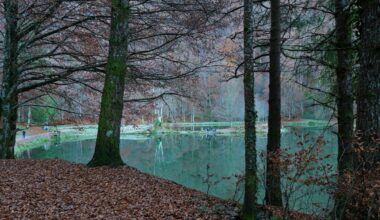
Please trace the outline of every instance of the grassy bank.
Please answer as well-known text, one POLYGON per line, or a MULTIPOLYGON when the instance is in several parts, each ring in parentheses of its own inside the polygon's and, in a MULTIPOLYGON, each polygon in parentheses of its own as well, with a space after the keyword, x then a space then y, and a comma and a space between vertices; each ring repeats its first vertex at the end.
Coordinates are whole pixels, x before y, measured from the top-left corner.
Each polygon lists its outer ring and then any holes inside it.
POLYGON ((65 142, 83 140, 95 138, 96 136, 92 134, 79 133, 71 132, 66 132, 64 133, 60 133, 62 134, 58 137, 48 133, 40 136, 37 136, 30 140, 26 141, 18 142, 16 143, 15 152, 16 156, 22 153, 23 151, 41 147, 42 146, 46 144, 51 144, 55 142, 65 142))

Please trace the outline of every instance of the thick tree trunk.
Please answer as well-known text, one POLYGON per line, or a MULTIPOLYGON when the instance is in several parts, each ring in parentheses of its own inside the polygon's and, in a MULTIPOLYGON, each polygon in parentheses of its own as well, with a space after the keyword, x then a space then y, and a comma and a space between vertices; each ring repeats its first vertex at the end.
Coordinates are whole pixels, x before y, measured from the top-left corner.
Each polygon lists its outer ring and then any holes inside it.
POLYGON ((1 143, 2 146, 5 147, 6 151, 5 156, 6 159, 14 159, 14 149, 16 141, 17 125, 17 119, 18 117, 17 112, 18 96, 16 95, 12 95, 9 100, 5 103, 3 101, 2 106, 2 121, 3 127, 0 139, 1 143))
POLYGON ((245 111, 245 183, 245 191, 243 211, 242 215, 243 219, 255 219, 256 211, 255 207, 257 186, 257 176, 256 172, 257 168, 256 161, 256 132, 255 125, 257 116, 255 111, 254 84, 254 71, 253 48, 253 0, 244 0, 244 89, 245 111))
POLYGON ((353 88, 352 65, 353 65, 352 58, 352 49, 350 12, 348 8, 349 4, 348 0, 335 0, 335 6, 336 10, 335 14, 336 26, 336 37, 337 59, 336 75, 337 79, 337 86, 338 92, 337 96, 338 124, 338 138, 339 170, 342 171, 347 168, 350 168, 350 160, 349 158, 353 133, 354 114, 353 111, 353 88))
POLYGON ((1 92, 0 123, 1 127, 0 136, 0 158, 6 158, 10 159, 14 158, 14 149, 16 134, 17 113, 18 95, 16 92, 18 76, 17 71, 17 51, 18 47, 17 30, 17 26, 18 6, 17 1, 9 0, 4 1, 5 11, 5 36, 3 73, 3 77, 1 87, 1 92))
POLYGON ((281 68, 280 60, 281 50, 280 52, 281 41, 280 37, 281 29, 280 18, 281 20, 280 7, 280 0, 271 0, 271 26, 270 49, 270 73, 269 96, 268 134, 267 155, 266 190, 266 203, 269 205, 282 206, 281 180, 280 169, 280 164, 273 157, 277 157, 280 149, 281 139, 281 68))
POLYGON ((369 139, 368 137, 373 134, 380 136, 380 0, 359 0, 358 4, 360 12, 360 19, 361 23, 360 30, 360 37, 361 41, 360 50, 360 71, 358 76, 357 115, 357 130, 361 132, 369 139))
POLYGON ((119 149, 120 141, 120 130, 123 108, 123 99, 125 82, 127 70, 128 41, 128 25, 129 9, 128 0, 112 0, 112 8, 111 31, 109 43, 109 53, 108 62, 106 68, 106 77, 101 102, 101 108, 98 131, 94 156, 88 166, 98 166, 107 165, 116 166, 124 164, 121 158, 119 149))
MULTIPOLYGON (((337 94, 336 98, 338 117, 338 161, 339 181, 344 181, 343 176, 345 170, 352 168, 353 161, 352 158, 352 143, 354 119, 353 104, 353 81, 352 68, 353 64, 352 51, 352 42, 351 35, 352 31, 351 24, 351 13, 349 9, 349 0, 335 0, 335 10, 336 32, 337 65, 336 70, 337 94)), ((336 200, 334 217, 339 219, 343 216, 344 206, 344 201, 340 201, 343 199, 337 198, 336 200)))

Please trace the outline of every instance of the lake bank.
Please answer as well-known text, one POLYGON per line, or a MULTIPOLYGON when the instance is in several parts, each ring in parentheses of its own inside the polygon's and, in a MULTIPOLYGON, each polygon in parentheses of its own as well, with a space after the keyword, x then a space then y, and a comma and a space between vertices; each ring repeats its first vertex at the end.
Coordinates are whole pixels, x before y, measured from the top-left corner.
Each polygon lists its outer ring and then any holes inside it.
POLYGON ((60 160, 0 160, 0 167, 4 172, 0 172, 0 180, 2 188, 0 196, 0 218, 11 219, 27 218, 31 219, 39 217, 65 219, 100 219, 104 218, 129 219, 135 218, 141 219, 233 219, 236 214, 233 207, 221 200, 204 194, 195 190, 189 189, 169 181, 148 175, 127 166, 116 168, 103 167, 95 168, 89 168, 83 165, 75 164, 60 160))
MULTIPOLYGON (((196 190, 185 187, 170 181, 143 173, 133 168, 126 166, 116 168, 106 167, 91 168, 61 160, 44 160, 19 159, 15 160, 0 160, 0 167, 4 172, 0 172, 0 183, 2 187, 0 193, 0 219, 38 219, 42 216, 46 219, 170 219, 212 219, 217 220, 230 219, 238 219, 239 205, 235 203, 210 196, 196 190)), ((285 213, 277 207, 258 206, 258 219, 279 219, 271 216, 281 216, 285 213)), ((318 220, 316 216, 291 211, 287 215, 292 219, 307 220, 318 220)))
MULTIPOLYGON (((127 125, 121 127, 121 139, 126 137, 131 138, 143 138, 160 135, 173 134, 191 134, 204 136, 223 135, 244 135, 244 122, 195 122, 193 123, 163 123, 161 127, 157 128, 150 124, 144 125, 127 125)), ((33 127, 25 131, 28 133, 24 139, 19 131, 16 141, 16 147, 15 152, 18 154, 25 150, 39 147, 52 141, 63 142, 77 140, 92 139, 96 137, 97 131, 97 125, 60 125, 56 126, 49 126, 46 131, 40 128, 42 127, 33 127)), ((288 131, 287 127, 296 127, 321 128, 329 126, 329 122, 322 120, 301 120, 297 121, 284 121, 283 124, 282 132, 286 132, 288 131)), ((258 122, 256 127, 257 135, 260 136, 267 134, 267 124, 262 122, 258 122)))

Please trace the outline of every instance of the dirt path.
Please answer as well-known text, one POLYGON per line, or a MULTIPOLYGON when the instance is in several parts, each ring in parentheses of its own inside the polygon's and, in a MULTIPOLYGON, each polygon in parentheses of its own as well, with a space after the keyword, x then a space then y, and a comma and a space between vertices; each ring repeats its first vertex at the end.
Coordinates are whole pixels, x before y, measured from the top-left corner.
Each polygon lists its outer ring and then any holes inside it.
POLYGON ((22 143, 28 141, 30 141, 38 137, 48 137, 50 136, 50 132, 44 130, 40 127, 32 127, 27 130, 24 131, 26 131, 26 135, 25 138, 21 135, 19 134, 21 133, 20 131, 16 137, 16 143, 22 143))

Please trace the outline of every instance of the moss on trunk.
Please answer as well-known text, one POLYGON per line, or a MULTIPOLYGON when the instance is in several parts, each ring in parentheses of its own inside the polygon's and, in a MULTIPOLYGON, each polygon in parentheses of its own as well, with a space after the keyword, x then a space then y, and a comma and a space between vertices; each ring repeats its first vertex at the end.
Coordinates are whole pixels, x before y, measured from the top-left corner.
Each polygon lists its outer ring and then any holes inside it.
POLYGON ((129 10, 128 1, 118 0, 112 0, 112 7, 111 32, 109 43, 109 53, 108 62, 106 66, 106 75, 101 102, 101 110, 99 118, 99 124, 94 156, 88 165, 91 166, 104 166, 102 165, 118 166, 124 164, 121 158, 119 149, 120 143, 120 131, 123 108, 123 101, 125 81, 127 72, 128 40, 128 24, 129 10))
POLYGON ((18 39, 17 35, 18 5, 17 1, 9 0, 4 1, 5 17, 6 22, 5 25, 4 52, 3 75, 2 79, 0 97, 1 101, 0 120, 1 127, 0 136, 0 158, 14 159, 14 149, 16 137, 17 108, 18 104, 18 95, 16 91, 18 80, 18 66, 17 62, 18 56, 18 39))

